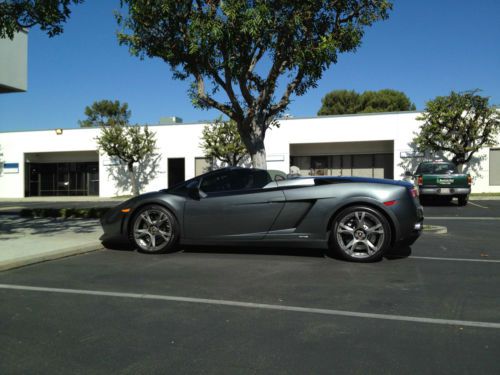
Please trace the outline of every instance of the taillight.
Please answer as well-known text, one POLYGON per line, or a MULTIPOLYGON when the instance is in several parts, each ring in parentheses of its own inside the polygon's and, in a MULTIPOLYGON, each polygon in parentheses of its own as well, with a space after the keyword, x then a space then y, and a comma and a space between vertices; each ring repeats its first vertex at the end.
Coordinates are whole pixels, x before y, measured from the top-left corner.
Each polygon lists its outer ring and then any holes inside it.
POLYGON ((410 188, 410 194, 413 198, 417 198, 418 196, 418 190, 416 188, 412 188, 411 190, 410 188))
POLYGON ((397 201, 395 200, 391 200, 393 201, 387 201, 383 203, 385 206, 391 206, 395 205, 397 201))
POLYGON ((417 180, 417 184, 420 186, 423 185, 423 178, 422 176, 418 176, 417 180))
POLYGON ((472 183, 472 178, 469 174, 467 177, 467 181, 468 185, 471 185, 472 183))

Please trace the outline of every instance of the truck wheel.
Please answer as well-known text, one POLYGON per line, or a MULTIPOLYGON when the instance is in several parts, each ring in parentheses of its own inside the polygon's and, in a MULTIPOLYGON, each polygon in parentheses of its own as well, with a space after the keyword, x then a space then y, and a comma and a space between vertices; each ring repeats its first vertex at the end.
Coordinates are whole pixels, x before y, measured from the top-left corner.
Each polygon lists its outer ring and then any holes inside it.
POLYGON ((469 196, 467 195, 462 195, 458 197, 458 204, 459 206, 463 206, 467 205, 469 196))

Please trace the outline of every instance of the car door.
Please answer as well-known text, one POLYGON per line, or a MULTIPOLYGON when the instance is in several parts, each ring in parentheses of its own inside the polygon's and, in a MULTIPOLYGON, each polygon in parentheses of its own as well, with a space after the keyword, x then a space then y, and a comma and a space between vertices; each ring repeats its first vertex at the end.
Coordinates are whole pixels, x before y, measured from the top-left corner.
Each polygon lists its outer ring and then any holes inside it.
POLYGON ((272 182, 266 171, 247 169, 237 169, 233 170, 226 170, 205 176, 200 181, 201 199, 188 199, 185 204, 184 217, 184 238, 189 241, 226 241, 257 240, 263 238, 284 206, 284 193, 276 187, 262 188, 272 182))

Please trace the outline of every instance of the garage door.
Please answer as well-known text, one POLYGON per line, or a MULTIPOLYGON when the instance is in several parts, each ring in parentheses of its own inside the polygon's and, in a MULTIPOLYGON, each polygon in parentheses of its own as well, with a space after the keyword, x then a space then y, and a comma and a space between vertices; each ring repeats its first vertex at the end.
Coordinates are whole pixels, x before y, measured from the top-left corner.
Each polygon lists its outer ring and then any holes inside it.
POLYGON ((490 186, 495 186, 500 185, 500 149, 490 149, 490 153, 489 158, 490 161, 489 166, 490 182, 490 186))

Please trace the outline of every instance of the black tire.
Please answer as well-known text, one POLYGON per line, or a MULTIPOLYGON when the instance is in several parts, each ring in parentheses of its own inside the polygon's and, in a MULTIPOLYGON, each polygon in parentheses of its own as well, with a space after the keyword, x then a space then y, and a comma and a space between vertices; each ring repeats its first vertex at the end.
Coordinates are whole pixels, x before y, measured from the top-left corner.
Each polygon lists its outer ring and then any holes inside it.
POLYGON ((150 254, 157 254, 171 252, 175 250, 175 246, 179 239, 179 225, 174 215, 167 209, 160 205, 148 205, 141 208, 135 213, 130 225, 129 232, 129 237, 132 243, 139 252, 150 254), (158 239, 159 243, 155 243, 158 239))
POLYGON ((458 204, 459 206, 463 206, 467 205, 469 197, 468 195, 460 195, 458 198, 458 204))
POLYGON ((390 224, 384 215, 377 210, 370 207, 360 205, 348 207, 340 212, 333 221, 330 233, 329 250, 333 255, 337 255, 347 260, 355 262, 372 262, 380 260, 384 255, 390 246, 392 233, 390 224), (375 246, 376 250, 370 250, 368 243, 375 246), (350 237, 354 243, 349 252, 350 237), (344 230, 352 226, 352 230, 344 230), (371 229, 378 228, 376 232, 371 229))

